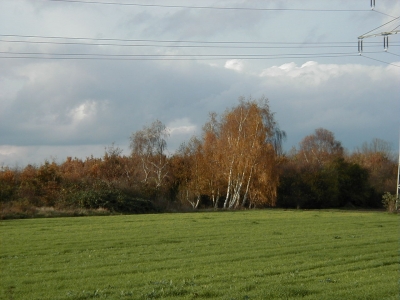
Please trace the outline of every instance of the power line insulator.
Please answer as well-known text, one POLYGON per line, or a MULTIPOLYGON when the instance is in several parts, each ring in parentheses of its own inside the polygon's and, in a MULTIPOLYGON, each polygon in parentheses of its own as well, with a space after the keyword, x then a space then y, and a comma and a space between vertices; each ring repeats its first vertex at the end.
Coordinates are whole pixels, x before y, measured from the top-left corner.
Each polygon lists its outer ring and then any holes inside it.
POLYGON ((388 35, 384 35, 384 51, 387 51, 389 46, 388 41, 388 35))
POLYGON ((358 51, 360 55, 361 55, 361 54, 363 51, 363 41, 364 40, 360 39, 358 41, 358 51))
POLYGON ((370 4, 372 10, 373 9, 375 8, 375 0, 370 0, 370 4))

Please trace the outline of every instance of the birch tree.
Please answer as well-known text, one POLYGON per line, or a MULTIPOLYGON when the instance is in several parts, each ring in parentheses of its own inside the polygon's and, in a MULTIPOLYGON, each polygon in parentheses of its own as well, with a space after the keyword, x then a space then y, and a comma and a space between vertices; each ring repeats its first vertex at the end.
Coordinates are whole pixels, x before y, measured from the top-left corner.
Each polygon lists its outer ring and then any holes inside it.
POLYGON ((221 166, 221 162, 223 154, 221 151, 218 151, 218 143, 220 128, 220 124, 217 119, 217 113, 210 113, 209 120, 203 127, 203 145, 204 167, 204 174, 207 174, 205 178, 206 184, 205 189, 211 200, 214 208, 218 208, 219 200, 221 196, 221 192, 223 189, 223 182, 220 170, 221 166))
POLYGON ((169 135, 164 124, 161 121, 157 120, 148 127, 146 125, 143 129, 133 133, 130 139, 131 142, 130 147, 132 151, 132 156, 139 159, 141 163, 142 173, 142 182, 155 185, 156 189, 158 189, 163 185, 168 173, 168 162, 166 153, 167 145, 166 139, 167 139, 169 135))
POLYGON ((205 163, 201 141, 195 137, 192 137, 188 144, 182 144, 178 152, 178 154, 183 165, 180 170, 181 176, 181 183, 179 192, 179 196, 182 202, 188 202, 194 210, 199 206, 204 189, 206 173, 205 172, 205 163))
POLYGON ((193 208, 197 208, 203 196, 207 196, 212 202, 214 208, 218 208, 220 201, 224 209, 234 209, 240 207, 253 207, 263 205, 275 205, 276 193, 278 182, 278 174, 277 169, 278 157, 281 152, 281 143, 286 134, 280 129, 274 119, 274 115, 270 110, 267 98, 262 98, 257 101, 251 99, 247 100, 240 98, 238 105, 229 109, 219 118, 215 113, 211 113, 209 120, 204 126, 201 139, 194 138, 179 150, 180 160, 188 169, 180 174, 186 174, 180 180, 180 197, 191 204, 193 208))
POLYGON ((227 185, 223 207, 228 209, 247 205, 247 200, 251 204, 268 204, 273 205, 275 202, 278 179, 278 175, 276 171, 277 156, 276 145, 282 141, 275 138, 275 133, 280 131, 274 119, 274 115, 270 110, 268 100, 264 97, 256 101, 250 99, 246 101, 243 97, 239 101, 239 105, 227 111, 222 118, 220 128, 220 132, 218 140, 218 151, 225 154, 220 156, 222 173, 225 177, 227 185))

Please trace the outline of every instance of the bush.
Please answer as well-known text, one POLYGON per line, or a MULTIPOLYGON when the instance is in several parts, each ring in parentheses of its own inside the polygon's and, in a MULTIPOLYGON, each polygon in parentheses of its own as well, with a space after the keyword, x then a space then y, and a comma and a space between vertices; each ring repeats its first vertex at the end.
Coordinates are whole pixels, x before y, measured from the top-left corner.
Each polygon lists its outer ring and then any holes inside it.
POLYGON ((65 197, 64 201, 66 207, 78 207, 84 209, 97 209, 102 208, 111 212, 128 213, 144 213, 157 212, 157 210, 151 201, 136 197, 123 190, 99 181, 86 187, 82 187, 81 189, 72 189, 65 197))
POLYGON ((36 212, 36 207, 32 206, 28 199, 21 199, 18 201, 11 201, 4 203, 0 203, 0 219, 15 218, 28 218, 34 216, 36 212))
POLYGON ((392 195, 391 193, 387 192, 382 196, 382 201, 383 205, 387 210, 389 212, 395 212, 396 208, 396 203, 397 199, 396 195, 392 195))

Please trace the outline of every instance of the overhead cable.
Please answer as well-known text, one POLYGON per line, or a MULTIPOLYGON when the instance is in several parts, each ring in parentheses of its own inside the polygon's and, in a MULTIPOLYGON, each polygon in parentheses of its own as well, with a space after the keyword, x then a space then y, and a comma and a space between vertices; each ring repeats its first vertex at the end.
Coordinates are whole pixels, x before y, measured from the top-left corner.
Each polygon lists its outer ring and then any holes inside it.
MULTIPOLYGON (((58 45, 70 45, 93 46, 108 46, 131 47, 147 47, 170 48, 210 48, 233 49, 295 49, 318 48, 353 48, 353 45, 330 45, 329 43, 321 45, 317 43, 313 44, 307 44, 287 43, 282 45, 294 45, 292 46, 246 46, 234 45, 234 43, 230 43, 230 45, 226 45, 226 43, 222 43, 221 45, 216 45, 219 43, 206 43, 202 45, 192 45, 194 44, 186 45, 179 44, 177 45, 169 45, 161 44, 163 45, 151 44, 140 44, 139 42, 134 44, 108 43, 96 43, 74 42, 66 41, 68 42, 58 41, 37 41, 15 40, 10 40, 0 39, 0 42, 7 43, 39 44, 58 45)), ((273 44, 278 45, 281 43, 270 43, 273 44)), ((375 42, 370 44, 376 44, 375 42)), ((237 43, 240 44, 245 44, 243 43, 237 43)))
POLYGON ((400 16, 399 16, 394 19, 386 23, 371 30, 365 33, 360 36, 359 35, 359 39, 363 38, 368 34, 390 23, 400 18, 400 16))
POLYGON ((400 55, 387 51, 386 50, 387 53, 392 55, 400 57, 400 55))
POLYGON ((203 9, 226 10, 237 10, 260 11, 297 11, 320 12, 369 12, 372 10, 362 9, 318 9, 296 8, 265 8, 243 7, 233 7, 211 6, 200 6, 178 5, 150 4, 134 3, 125 2, 95 1, 70 0, 46 0, 52 2, 62 2, 73 3, 92 4, 107 5, 126 6, 146 7, 169 8, 174 8, 197 9, 203 9))
POLYGON ((384 61, 372 58, 363 54, 358 55, 364 57, 365 57, 365 58, 376 61, 387 64, 388 65, 389 65, 393 66, 398 67, 400 68, 400 65, 398 65, 384 61))
MULTIPOLYGON (((354 42, 327 42, 313 43, 309 42, 304 43, 298 42, 262 42, 240 41, 197 41, 189 40, 185 41, 173 40, 141 39, 128 39, 106 38, 67 37, 41 36, 19 35, 12 35, 0 34, 3 39, 0 39, 0 43, 38 44, 59 45, 71 45, 94 46, 108 46, 131 47, 147 47, 170 48, 210 48, 233 49, 295 49, 318 48, 353 48, 354 42), (8 39, 11 38, 28 38, 28 40, 24 39, 8 39), (158 44, 143 44, 146 43, 160 43, 158 44)), ((378 42, 370 42, 367 44, 378 45, 378 42)), ((394 42, 393 44, 395 47, 398 43, 394 42)))
MULTIPOLYGON (((62 56, 88 56, 111 57, 223 57, 276 57, 292 55, 307 56, 330 55, 347 55, 354 54, 354 52, 313 53, 297 53, 275 54, 115 54, 93 53, 59 53, 27 52, 1 51, 0 50, 0 54, 7 54, 30 55, 39 55, 62 56)), ((374 50, 373 52, 365 52, 368 53, 382 53, 374 50)))
MULTIPOLYGON (((332 53, 310 54, 290 54, 268 55, 190 55, 118 55, 96 54, 55 54, 48 56, 44 56, 47 54, 37 53, 25 53, 11 52, 3 51, 5 52, 0 52, 0 54, 6 54, 6 56, 0 55, 0 59, 31 59, 78 60, 156 60, 194 60, 192 61, 201 60, 226 60, 230 59, 251 60, 255 60, 284 59, 291 58, 295 59, 304 58, 310 59, 311 58, 338 57, 342 57, 357 56, 357 53, 332 53)), ((375 51, 370 53, 376 53, 375 51)))
POLYGON ((343 42, 334 41, 332 42, 276 42, 254 41, 215 41, 193 40, 171 40, 149 39, 133 39, 111 38, 103 38, 81 37, 55 36, 31 35, 4 34, 3 34, 0 34, 0 37, 11 37, 24 38, 47 39, 54 39, 77 40, 104 41, 110 41, 133 42, 147 42, 170 43, 190 43, 219 44, 262 44, 353 44, 353 41, 343 42))

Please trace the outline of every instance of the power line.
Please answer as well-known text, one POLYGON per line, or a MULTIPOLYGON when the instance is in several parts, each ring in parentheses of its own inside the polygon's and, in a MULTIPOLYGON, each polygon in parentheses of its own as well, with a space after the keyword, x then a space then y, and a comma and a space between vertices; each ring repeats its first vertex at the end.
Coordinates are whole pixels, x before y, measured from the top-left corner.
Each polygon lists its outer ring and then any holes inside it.
MULTIPOLYGON (((285 42, 262 42, 240 41, 200 41, 188 40, 184 41, 174 40, 136 39, 100 38, 76 37, 54 36, 26 35, 22 35, 0 34, 0 37, 11 38, 15 38, 34 39, 34 40, 16 40, 0 39, 0 42, 7 43, 43 44, 50 45, 69 45, 102 46, 143 47, 166 48, 210 48, 233 49, 294 49, 298 50, 330 48, 353 48, 352 42, 333 42, 311 43, 285 42), (117 43, 97 43, 101 41, 112 41, 117 43), (152 42, 156 44, 141 44, 144 42, 152 42), (128 42, 136 42, 133 44, 125 44, 128 42), (49 39, 38 41, 36 39, 49 39), (257 46, 259 45, 269 45, 267 46, 257 46)), ((326 53, 302 53, 270 54, 262 54, 258 53, 254 54, 121 54, 99 53, 68 53, 34 52, 23 52, 3 51, 1 58, 18 59, 16 58, 47 59, 112 60, 205 60, 230 59, 255 60, 287 58, 337 57, 354 56, 354 52, 326 53)), ((376 42, 369 42, 374 48, 382 43, 376 42)), ((391 47, 400 47, 399 43, 393 43, 391 47)), ((368 54, 380 52, 365 52, 368 54)))
POLYGON ((398 65, 384 61, 372 58, 363 54, 360 54, 360 56, 367 58, 371 60, 377 61, 382 63, 386 63, 385 64, 393 66, 398 67, 400 68, 400 65, 398 65))
MULTIPOLYGON (((55 45, 73 45, 98 46, 148 47, 163 48, 211 48, 234 49, 305 49, 338 48, 353 48, 352 42, 331 42, 313 43, 279 42, 261 42, 239 41, 195 41, 191 40, 187 41, 167 40, 141 39, 94 38, 80 37, 50 36, 28 35, 20 35, 0 34, 3 37, 38 39, 48 39, 51 41, 11 40, 0 40, 0 42, 9 43, 44 44, 55 45), (83 41, 110 41, 129 42, 136 41, 136 44, 106 43, 88 43, 83 41), (153 44, 139 44, 142 42, 150 42, 161 43, 161 45, 153 44), (251 46, 251 42, 257 45, 276 45, 274 46, 251 46), (166 45, 166 43, 178 43, 178 45, 166 45), (190 45, 182 45, 182 43, 187 43, 190 45), (56 41, 60 39, 67 41, 56 41)), ((330 57, 353 56, 354 52, 326 53, 307 53, 273 54, 171 54, 118 54, 96 53, 70 53, 28 52, 2 51, 2 58, 20 58, 43 59, 75 59, 128 60, 201 60, 208 59, 212 60, 219 59, 254 59, 289 58, 330 57)), ((374 46, 380 45, 379 41, 368 43, 374 46)), ((396 42, 391 46, 396 47, 400 46, 396 42)), ((380 52, 365 52, 368 53, 381 53, 380 52)))
POLYGON ((371 30, 365 33, 360 36, 359 35, 359 39, 362 39, 363 38, 368 34, 390 23, 400 18, 400 16, 399 16, 394 19, 386 23, 371 30))
MULTIPOLYGON (((31 52, 24 52, 4 51, 0 51, 0 54, 7 54, 30 55, 39 55, 62 56, 89 56, 112 57, 200 57, 254 57, 252 56, 261 57, 275 57, 291 55, 305 55, 309 56, 324 55, 341 55, 358 54, 354 52, 324 53, 304 53, 274 54, 115 54, 93 53, 53 53, 31 52)), ((374 52, 364 52, 367 53, 381 53, 374 50, 374 52)))
MULTIPOLYGON (((145 60, 219 60, 235 59, 246 60, 257 60, 280 59, 284 59, 291 58, 295 59, 304 58, 310 59, 311 58, 338 57, 358 56, 358 53, 331 53, 309 54, 288 54, 266 55, 256 55, 258 54, 250 55, 193 55, 195 54, 187 55, 118 55, 96 54, 57 54, 55 53, 49 56, 43 56, 47 54, 35 53, 25 53, 11 52, 3 51, 5 52, 0 52, 0 54, 10 54, 14 56, 0 56, 0 59, 23 59, 70 60, 145 60)), ((368 52, 372 54, 377 52, 368 52)))
MULTIPOLYGON (((51 60, 96 60, 119 61, 195 61, 216 60, 239 59, 234 57, 230 58, 194 58, 196 59, 190 58, 94 58, 72 57, 59 57, 55 58, 41 57, 32 57, 26 56, 22 57, 10 56, 2 56, 0 59, 28 59, 51 60)), ((359 56, 357 53, 352 55, 343 55, 339 56, 329 55, 323 56, 301 57, 296 56, 278 57, 284 59, 293 59, 326 58, 351 57, 359 56)), ((278 59, 275 57, 271 58, 265 57, 255 57, 251 58, 242 59, 244 58, 238 58, 241 60, 265 60, 278 59)))
POLYGON ((387 51, 386 52, 386 53, 396 56, 400 57, 400 55, 387 51))
POLYGON ((397 26, 390 31, 395 31, 396 29, 400 27, 400 25, 397 26))
POLYGON ((241 7, 231 7, 209 6, 199 6, 177 5, 148 4, 133 3, 115 2, 88 1, 77 0, 46 0, 52 2, 62 2, 73 3, 92 4, 109 5, 124 6, 148 7, 167 8, 174 8, 197 9, 202 9, 225 10, 237 10, 260 11, 297 11, 320 12, 369 12, 372 10, 362 9, 317 9, 295 8, 263 8, 241 7))
MULTIPOLYGON (((171 45, 141 44, 138 42, 143 42, 146 40, 138 41, 134 44, 108 43, 93 43, 62 41, 36 41, 14 40, 8 40, 0 39, 0 42, 7 43, 41 44, 56 45, 70 45, 93 46, 108 46, 131 47, 147 47, 170 48, 205 48, 238 49, 290 49, 323 48, 353 48, 353 45, 344 45, 332 44, 334 45, 328 43, 324 44, 317 44, 319 43, 311 44, 287 43, 282 43, 283 45, 294 45, 292 46, 239 46, 233 44, 251 44, 246 42, 222 42, 217 46, 218 42, 212 43, 209 42, 202 45, 192 45, 194 44, 186 45, 171 45)), ((266 44, 277 45, 282 44, 280 43, 264 43, 266 44)), ((379 44, 377 43, 370 43, 373 44, 379 44)), ((396 44, 392 45, 396 47, 396 44)))
POLYGON ((386 16, 388 16, 392 18, 397 18, 395 17, 390 15, 376 10, 374 8, 372 11, 377 13, 382 14, 386 16))
MULTIPOLYGON (((29 35, 20 35, 0 34, 1 39, 0 42, 7 43, 32 44, 61 45, 99 46, 137 47, 178 48, 209 48, 232 49, 296 49, 319 48, 353 48, 354 42, 326 42, 314 43, 284 42, 268 42, 246 41, 212 41, 174 40, 140 39, 97 38, 77 37, 45 36, 29 35), (7 39, 3 38, 26 38, 35 40, 7 39), (158 44, 143 44, 146 43, 160 43, 158 44)), ((376 42, 367 43, 374 46, 381 43, 376 42)), ((399 46, 396 42, 391 46, 399 46)))
MULTIPOLYGON (((132 39, 110 38, 102 38, 80 37, 54 36, 30 35, 1 34, 0 33, 0 37, 8 37, 29 38, 52 39, 78 40, 103 41, 110 41, 133 42, 148 42, 171 43, 193 43, 216 44, 253 44, 352 44, 355 43, 351 41, 345 42, 340 42, 336 41, 330 42, 275 42, 253 41, 215 41, 193 40, 171 40, 149 39, 132 39)), ((378 43, 376 42, 370 42, 373 43, 378 43)))

